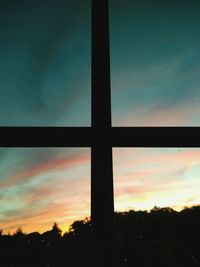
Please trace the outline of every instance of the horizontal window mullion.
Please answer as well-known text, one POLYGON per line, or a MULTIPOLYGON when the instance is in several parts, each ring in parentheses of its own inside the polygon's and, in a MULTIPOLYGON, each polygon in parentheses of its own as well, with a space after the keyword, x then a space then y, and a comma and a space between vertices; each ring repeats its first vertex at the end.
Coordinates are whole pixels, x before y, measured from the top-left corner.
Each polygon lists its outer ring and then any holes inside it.
POLYGON ((108 145, 114 147, 200 147, 200 127, 115 127, 103 129, 96 129, 89 127, 0 127, 0 147, 27 147, 25 146, 33 147, 37 146, 40 147, 90 147, 97 144, 104 145, 108 145))

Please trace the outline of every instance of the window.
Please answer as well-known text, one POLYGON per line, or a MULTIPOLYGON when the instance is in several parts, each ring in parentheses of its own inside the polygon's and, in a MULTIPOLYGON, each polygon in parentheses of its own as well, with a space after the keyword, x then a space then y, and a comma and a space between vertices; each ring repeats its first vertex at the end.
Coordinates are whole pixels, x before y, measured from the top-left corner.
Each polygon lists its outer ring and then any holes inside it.
POLYGON ((118 1, 110 1, 110 21, 111 59, 113 114, 113 126, 200 126, 200 111, 199 72, 200 68, 199 61, 199 47, 200 39, 199 35, 200 9, 200 5, 198 1, 163 1, 136 1, 120 0, 118 1))
POLYGON ((114 177, 115 199, 115 210, 120 212, 131 210, 143 210, 150 211, 156 206, 161 208, 170 207, 177 211, 181 210, 186 206, 190 207, 200 204, 199 188, 200 184, 199 180, 200 164, 200 148, 168 148, 142 148, 116 148, 113 150, 114 160, 114 177))
POLYGON ((1 3, 0 20, 1 27, 0 44, 0 55, 1 59, 0 66, 0 126, 90 126, 90 85, 91 75, 90 71, 91 67, 91 27, 90 0, 82 1, 77 0, 29 1, 20 0, 15 3, 14 1, 1 3))
POLYGON ((26 147, 24 148, 0 148, 0 167, 1 171, 0 188, 0 194, 1 198, 0 207, 1 213, 0 218, 1 224, 1 228, 6 235, 7 232, 14 233, 20 226, 25 233, 38 232, 43 233, 51 229, 54 222, 56 221, 63 232, 69 231, 69 227, 74 221, 83 219, 90 216, 90 150, 86 148, 31 148, 26 147))
MULTIPOLYGON (((111 148, 112 147, 185 147, 190 147, 199 146, 199 140, 200 132, 199 128, 177 128, 139 127, 104 127, 103 130, 105 130, 102 135, 101 128, 79 127, 24 127, 12 128, 1 128, 2 137, 1 142, 2 146, 31 147, 92 147, 92 149, 98 144, 99 151, 103 151, 102 146, 100 146, 98 136, 103 137, 104 145, 107 146, 109 153, 111 148)), ((103 227, 108 229, 106 230, 111 230, 110 225, 111 220, 110 219, 113 215, 111 209, 106 214, 106 222, 103 227)), ((108 77, 109 69, 104 69, 102 77, 108 77)), ((98 56, 100 58, 102 54, 105 56, 106 53, 101 53, 103 51, 99 51, 98 56)), ((115 118, 113 126, 123 126, 125 125, 115 124, 115 118)), ((56 125, 48 124, 48 126, 64 126, 62 125, 56 125)), ((115 103, 116 99, 115 95, 113 100, 115 109, 115 103)), ((107 236, 107 241, 110 242, 110 236, 107 236)), ((104 159, 104 171, 106 166, 107 166, 104 159)), ((96 3, 106 3, 103 0, 96 3)), ((119 105, 122 101, 118 98, 119 105)), ((81 111, 78 116, 82 116, 81 111)), ((101 233, 105 230, 101 228, 101 233)), ((142 125, 143 126, 150 126, 148 125, 142 125)), ((98 194, 102 197, 102 194, 98 194)), ((76 81, 77 77, 74 78, 76 81)), ((110 198, 111 202, 112 198, 110 198)))

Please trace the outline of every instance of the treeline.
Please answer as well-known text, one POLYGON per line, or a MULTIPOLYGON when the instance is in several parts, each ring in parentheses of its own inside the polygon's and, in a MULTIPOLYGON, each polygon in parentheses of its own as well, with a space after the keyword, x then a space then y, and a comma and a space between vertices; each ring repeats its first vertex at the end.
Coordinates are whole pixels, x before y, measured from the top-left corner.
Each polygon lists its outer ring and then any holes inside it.
MULTIPOLYGON (((164 208, 155 207, 150 211, 139 211, 115 212, 115 241, 113 244, 115 255, 116 266, 151 267, 173 267, 182 266, 195 267, 200 266, 200 206, 194 206, 189 208, 184 208, 182 211, 178 212, 168 207, 164 208)), ((20 228, 12 235, 4 235, 2 231, 0 233, 0 266, 4 267, 21 266, 25 266, 30 267, 35 266, 39 267, 76 266, 95 266, 90 262, 93 255, 93 247, 91 229, 91 223, 89 219, 76 221, 70 226, 70 230, 62 235, 62 231, 55 222, 51 230, 41 234, 37 232, 27 234, 20 228)))

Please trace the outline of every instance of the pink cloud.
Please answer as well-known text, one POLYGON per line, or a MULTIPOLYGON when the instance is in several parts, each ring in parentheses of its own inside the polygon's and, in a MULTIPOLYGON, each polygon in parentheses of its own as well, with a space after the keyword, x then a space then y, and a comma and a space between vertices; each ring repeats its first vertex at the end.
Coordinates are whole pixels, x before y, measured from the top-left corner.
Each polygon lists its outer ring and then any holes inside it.
POLYGON ((59 199, 57 200, 64 199, 67 203, 72 203, 76 197, 81 198, 89 198, 90 194, 90 182, 89 178, 87 178, 81 177, 81 179, 69 181, 68 180, 63 178, 59 181, 55 176, 55 181, 53 180, 49 183, 45 183, 38 186, 34 188, 32 188, 23 195, 23 201, 26 201, 27 204, 31 205, 35 203, 39 202, 44 199, 44 200, 49 198, 52 199, 59 199))
MULTIPOLYGON (((6 231, 15 231, 19 226, 23 227, 23 230, 27 232, 36 231, 42 232, 50 229, 52 225, 55 221, 60 223, 63 229, 63 231, 68 229, 69 225, 75 220, 82 219, 89 216, 90 212, 90 179, 82 177, 82 179, 67 181, 67 179, 61 179, 58 183, 57 179, 53 180, 49 183, 45 183, 40 185, 25 192, 20 196, 18 196, 24 203, 23 207, 16 212, 4 219, 1 223, 1 227, 6 231)), ((12 197, 9 201, 14 201, 15 195, 12 200, 12 197)))
POLYGON ((0 184, 0 188, 2 189, 22 184, 26 181, 32 179, 36 176, 51 173, 53 178, 44 181, 39 185, 31 184, 31 187, 25 187, 23 192, 19 195, 9 195, 4 197, 6 197, 5 201, 15 201, 15 198, 20 204, 21 208, 17 206, 17 210, 9 211, 7 217, 1 220, 1 227, 6 231, 14 231, 21 225, 26 232, 39 231, 41 232, 51 228, 52 224, 56 221, 62 223, 63 229, 66 229, 74 220, 81 219, 89 215, 90 203, 90 174, 85 171, 83 172, 81 177, 77 176, 76 179, 68 179, 60 171, 69 171, 73 173, 73 168, 76 169, 81 166, 87 165, 90 161, 90 155, 86 153, 80 155, 68 157, 52 158, 47 161, 35 164, 33 166, 22 169, 16 173, 5 178, 0 184))
POLYGON ((156 149, 140 148, 135 148, 131 149, 115 149, 115 168, 114 176, 115 186, 114 184, 116 206, 126 209, 132 205, 132 208, 149 206, 157 203, 157 205, 171 205, 180 207, 186 205, 188 197, 189 195, 192 199, 192 203, 196 203, 200 200, 196 196, 196 191, 200 184, 196 178, 192 180, 187 178, 187 173, 192 172, 193 167, 200 164, 200 149, 188 148, 184 149, 154 148, 156 149))
POLYGON ((187 125, 187 124, 191 118, 194 112, 194 108, 189 105, 171 107, 169 108, 165 108, 160 105, 155 106, 151 107, 150 108, 132 112, 125 116, 120 119, 116 126, 176 126, 187 125))
POLYGON ((82 154, 82 155, 63 158, 53 159, 43 162, 34 165, 28 168, 23 169, 15 174, 11 175, 10 176, 5 178, 4 181, 0 182, 0 189, 7 188, 20 183, 31 179, 35 176, 45 173, 57 171, 59 170, 60 171, 84 164, 88 163, 90 160, 90 158, 88 154, 82 154))
POLYGON ((166 168, 171 167, 173 166, 168 163, 172 163, 177 166, 181 164, 185 167, 189 167, 198 162, 200 162, 200 149, 189 148, 181 149, 183 148, 172 149, 168 148, 158 148, 160 149, 155 148, 149 149, 151 148, 130 148, 128 149, 115 149, 114 152, 114 157, 116 157, 116 166, 119 170, 119 168, 140 167, 144 168, 144 165, 151 164, 157 164, 159 168, 166 168), (120 160, 121 150, 125 150, 124 151, 123 157, 126 159, 124 160, 121 156, 120 160), (161 153, 161 149, 164 151, 162 152, 161 153), (166 150, 167 153, 165 153, 166 150))

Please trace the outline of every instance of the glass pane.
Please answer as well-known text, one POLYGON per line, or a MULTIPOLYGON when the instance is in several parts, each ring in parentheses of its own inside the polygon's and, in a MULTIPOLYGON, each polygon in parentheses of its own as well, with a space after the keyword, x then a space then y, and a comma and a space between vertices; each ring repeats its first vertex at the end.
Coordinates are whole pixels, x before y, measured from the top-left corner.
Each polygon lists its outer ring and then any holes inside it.
POLYGON ((116 209, 115 217, 117 233, 118 251, 116 254, 119 260, 125 263, 119 266, 174 266, 194 266, 200 264, 199 251, 199 229, 200 207, 200 148, 193 148, 133 148, 131 149, 114 149, 115 211, 116 209))
POLYGON ((29 1, 20 0, 16 1, 2 1, 0 5, 0 31, 1 29, 0 41, 0 126, 90 126, 90 83, 91 78, 90 69, 90 56, 91 52, 90 37, 91 28, 90 17, 90 1, 73 0, 69 1, 61 0, 31 0, 29 1))
POLYGON ((199 88, 200 78, 199 74, 200 66, 200 56, 199 51, 200 37, 199 33, 200 19, 200 2, 197 0, 151 1, 146 0, 140 1, 121 0, 117 1, 111 0, 110 5, 111 52, 112 94, 113 122, 113 126, 200 126, 200 92, 199 88))
POLYGON ((112 151, 114 151, 114 169, 115 203, 115 210, 120 211, 133 209, 136 210, 150 210, 154 207, 170 207, 176 210, 180 210, 187 206, 197 205, 200 204, 200 181, 199 177, 200 171, 200 148, 131 148, 127 149, 123 148, 117 148, 112 151))
POLYGON ((0 148, 0 155, 0 228, 3 229, 3 234, 11 233, 12 235, 20 226, 25 233, 36 232, 42 233, 51 229, 54 222, 57 222, 63 233, 69 230, 69 226, 76 220, 81 220, 90 215, 90 149, 86 148, 0 148))

